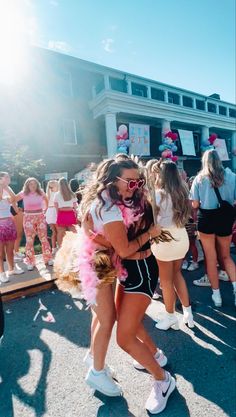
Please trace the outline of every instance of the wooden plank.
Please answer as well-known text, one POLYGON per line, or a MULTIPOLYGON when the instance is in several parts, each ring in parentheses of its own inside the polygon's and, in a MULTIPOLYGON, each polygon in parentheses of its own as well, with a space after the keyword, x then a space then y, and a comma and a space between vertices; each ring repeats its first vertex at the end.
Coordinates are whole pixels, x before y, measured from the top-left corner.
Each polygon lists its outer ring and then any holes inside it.
MULTIPOLYGON (((9 291, 4 293, 4 295, 2 292, 2 300, 5 301, 13 300, 19 298, 23 296, 29 296, 35 294, 39 292, 48 290, 54 288, 55 288, 55 284, 54 280, 48 281, 46 281, 41 279, 39 280, 44 281, 33 285, 25 287, 22 287, 17 290, 9 291)), ((34 281, 36 280, 31 280, 34 281)))

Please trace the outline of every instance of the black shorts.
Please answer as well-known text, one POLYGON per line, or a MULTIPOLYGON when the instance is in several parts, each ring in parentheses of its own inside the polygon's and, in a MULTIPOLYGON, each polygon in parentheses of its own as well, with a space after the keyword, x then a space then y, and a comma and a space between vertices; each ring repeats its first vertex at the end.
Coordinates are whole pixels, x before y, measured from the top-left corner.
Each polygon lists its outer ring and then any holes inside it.
POLYGON ((207 234, 214 234, 217 236, 221 237, 230 236, 232 233, 233 224, 233 220, 229 218, 226 217, 228 216, 223 217, 219 209, 213 209, 209 210, 205 209, 199 209, 198 213, 197 230, 200 232, 207 234))
POLYGON ((128 276, 125 281, 120 284, 125 287, 124 292, 127 293, 143 294, 148 296, 148 297, 152 298, 157 285, 159 272, 157 262, 154 256, 150 255, 148 258, 140 260, 124 260, 123 264, 126 269, 128 273, 128 276))

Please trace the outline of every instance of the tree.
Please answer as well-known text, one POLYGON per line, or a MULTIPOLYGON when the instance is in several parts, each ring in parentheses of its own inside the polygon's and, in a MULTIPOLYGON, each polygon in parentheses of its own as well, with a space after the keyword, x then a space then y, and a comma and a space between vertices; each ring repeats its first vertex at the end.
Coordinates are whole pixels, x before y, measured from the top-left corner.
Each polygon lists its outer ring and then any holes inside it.
POLYGON ((41 179, 42 177, 42 169, 45 165, 42 159, 38 159, 28 145, 22 145, 14 143, 16 141, 5 141, 0 144, 0 170, 8 172, 12 177, 17 186, 21 187, 24 182, 27 178, 32 176, 41 179))

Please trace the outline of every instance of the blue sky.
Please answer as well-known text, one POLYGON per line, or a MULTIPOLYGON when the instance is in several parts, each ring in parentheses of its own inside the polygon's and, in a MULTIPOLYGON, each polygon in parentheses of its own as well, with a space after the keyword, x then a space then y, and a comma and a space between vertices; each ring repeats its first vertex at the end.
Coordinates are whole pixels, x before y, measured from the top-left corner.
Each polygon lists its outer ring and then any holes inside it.
POLYGON ((205 94, 220 93, 222 99, 231 102, 235 101, 235 0, 81 0, 19 0, 24 6, 24 11, 29 27, 31 42, 82 58, 156 80, 205 94))

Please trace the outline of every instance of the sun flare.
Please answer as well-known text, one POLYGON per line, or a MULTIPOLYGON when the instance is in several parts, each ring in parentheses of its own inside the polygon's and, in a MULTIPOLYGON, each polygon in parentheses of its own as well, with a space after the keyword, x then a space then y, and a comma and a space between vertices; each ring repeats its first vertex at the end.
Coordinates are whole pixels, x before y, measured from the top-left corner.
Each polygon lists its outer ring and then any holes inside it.
POLYGON ((12 84, 20 81, 25 69, 26 64, 25 57, 25 27, 24 16, 14 2, 8 1, 0 1, 0 54, 1 58, 0 65, 0 83, 5 84, 12 84))

